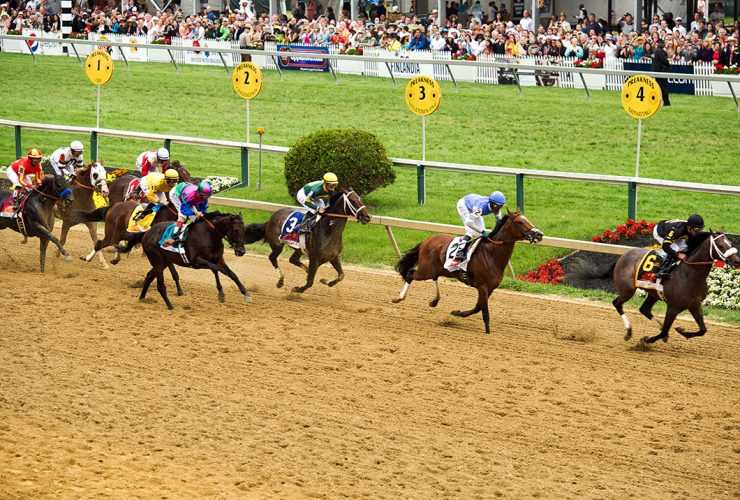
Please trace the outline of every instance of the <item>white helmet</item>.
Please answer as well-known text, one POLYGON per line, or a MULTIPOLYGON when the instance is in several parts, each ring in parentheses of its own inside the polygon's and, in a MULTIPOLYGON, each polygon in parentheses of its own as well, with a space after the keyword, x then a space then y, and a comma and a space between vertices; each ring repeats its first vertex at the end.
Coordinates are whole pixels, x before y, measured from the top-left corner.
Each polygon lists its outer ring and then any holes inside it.
POLYGON ((77 151, 82 152, 84 149, 83 144, 79 141, 72 141, 70 145, 70 149, 73 151, 77 151))
POLYGON ((166 161, 169 160, 169 152, 166 148, 162 147, 157 150, 157 158, 162 161, 166 161))

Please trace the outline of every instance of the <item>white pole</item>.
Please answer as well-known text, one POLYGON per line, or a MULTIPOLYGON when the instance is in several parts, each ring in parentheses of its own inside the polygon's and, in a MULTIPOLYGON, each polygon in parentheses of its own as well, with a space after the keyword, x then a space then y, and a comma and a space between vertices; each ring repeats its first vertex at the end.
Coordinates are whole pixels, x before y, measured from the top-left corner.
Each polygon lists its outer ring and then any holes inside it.
POLYGON ((426 134, 425 117, 423 114, 421 118, 422 122, 422 160, 425 161, 426 159, 426 134))
POLYGON ((641 138, 641 131, 642 119, 638 119, 638 127, 637 144, 636 167, 635 178, 639 177, 640 156, 641 138))
POLYGON ((97 85, 97 99, 96 120, 96 128, 99 128, 100 106, 101 92, 101 85, 97 85))
POLYGON ((248 144, 250 140, 250 100, 246 98, 246 140, 248 144))

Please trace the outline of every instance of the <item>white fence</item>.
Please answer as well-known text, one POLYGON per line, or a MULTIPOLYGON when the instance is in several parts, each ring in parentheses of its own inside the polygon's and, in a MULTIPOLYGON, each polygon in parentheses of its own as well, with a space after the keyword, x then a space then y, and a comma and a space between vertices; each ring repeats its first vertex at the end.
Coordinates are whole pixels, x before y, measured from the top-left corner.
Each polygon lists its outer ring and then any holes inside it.
MULTIPOLYGON (((431 76, 437 80, 449 80, 490 84, 518 84, 522 86, 554 86, 592 90, 620 91, 627 75, 612 72, 624 72, 624 59, 606 60, 604 70, 575 70, 572 65, 574 58, 550 58, 542 56, 511 57, 495 56, 481 56, 473 63, 452 61, 450 53, 430 50, 389 52, 379 48, 365 48, 363 56, 329 57, 332 70, 340 74, 354 74, 378 77, 411 78, 421 75, 431 76)), ((199 40, 172 38, 172 45, 153 46, 149 37, 110 34, 104 35, 90 34, 90 40, 99 44, 75 43, 66 38, 62 44, 61 33, 46 33, 35 30, 23 30, 23 36, 47 39, 41 42, 6 37, 0 39, 0 47, 3 51, 38 55, 75 56, 83 57, 96 49, 109 49, 114 60, 184 64, 236 66, 241 60, 237 41, 199 40), (63 45, 74 45, 74 49, 65 53, 63 45), (104 42, 112 42, 120 45, 112 47, 104 42)), ((729 77, 721 80, 693 79, 696 95, 733 97, 733 90, 740 93, 740 77, 729 77)), ((267 41, 264 52, 252 51, 252 59, 260 68, 275 70, 276 43, 267 41)), ((674 62, 674 66, 692 66, 693 73, 680 75, 684 79, 693 75, 703 77, 715 75, 712 63, 694 63, 674 62)), ((339 56, 339 46, 329 46, 329 56, 339 56)))

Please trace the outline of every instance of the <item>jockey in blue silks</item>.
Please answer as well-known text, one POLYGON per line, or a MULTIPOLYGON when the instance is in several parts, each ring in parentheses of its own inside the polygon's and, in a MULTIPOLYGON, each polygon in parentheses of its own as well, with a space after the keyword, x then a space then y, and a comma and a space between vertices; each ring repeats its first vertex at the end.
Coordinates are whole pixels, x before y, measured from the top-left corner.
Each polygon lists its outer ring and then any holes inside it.
POLYGON ((459 246, 452 265, 457 266, 465 259, 467 247, 470 241, 481 236, 485 237, 489 237, 491 232, 486 229, 485 222, 482 216, 494 214, 498 223, 502 218, 501 209, 506 202, 505 196, 500 191, 494 191, 488 197, 475 194, 470 194, 457 201, 457 209, 465 227, 465 233, 463 240, 459 246))

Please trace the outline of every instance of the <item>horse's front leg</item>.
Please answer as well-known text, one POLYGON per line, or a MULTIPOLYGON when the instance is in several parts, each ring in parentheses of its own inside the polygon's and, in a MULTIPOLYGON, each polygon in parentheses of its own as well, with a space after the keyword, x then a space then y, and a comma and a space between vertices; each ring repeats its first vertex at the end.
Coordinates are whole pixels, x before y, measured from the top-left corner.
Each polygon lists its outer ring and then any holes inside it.
POLYGON ((676 331, 687 339, 698 336, 703 336, 707 331, 706 327, 704 323, 703 312, 701 304, 696 306, 689 309, 694 319, 699 327, 699 330, 694 332, 687 332, 684 328, 680 327, 676 327, 676 331))
POLYGON ((329 281, 322 278, 320 282, 330 287, 334 286, 343 280, 345 276, 344 274, 339 256, 338 256, 330 261, 331 265, 333 266, 337 273, 337 277, 333 280, 329 281))
POLYGON ((194 259, 193 259, 191 263, 193 268, 207 268, 211 270, 214 274, 215 279, 218 292, 218 297, 219 301, 223 303, 225 301, 225 297, 219 275, 219 269, 217 265, 209 261, 199 257, 194 259))
POLYGON ((668 334, 673 323, 679 311, 669 306, 666 312, 664 319, 663 325, 659 334, 655 336, 651 337, 646 336, 641 338, 641 342, 648 343, 653 343, 661 338, 664 342, 668 342, 668 334))
POLYGON ((40 272, 43 273, 45 272, 45 263, 46 253, 49 241, 42 237, 40 240, 40 272))
POLYGON ((306 272, 308 273, 309 271, 307 266, 300 260, 302 255, 303 255, 301 251, 302 250, 296 249, 289 259, 289 262, 294 265, 301 268, 302 269, 306 272))
MULTIPOLYGON (((91 222, 86 224, 88 228, 90 236, 94 244, 97 240, 97 223, 91 222)), ((109 269, 109 266, 106 261, 104 257, 103 252, 98 252, 99 261, 102 265, 104 269, 109 269)))
POLYGON ((282 252, 284 245, 271 245, 272 251, 269 256, 270 261, 278 275, 278 281, 276 285, 280 289, 284 284, 284 276, 279 266, 278 261, 278 257, 282 252))
POLYGON ((179 274, 176 269, 176 266, 171 263, 167 265, 169 269, 177 288, 177 292, 178 296, 180 296, 184 295, 183 291, 180 284, 179 278, 179 274))
MULTIPOLYGON (((67 236, 69 231, 72 225, 68 223, 66 219, 62 221, 62 225, 61 232, 59 239, 60 243, 63 247, 66 243, 67 236)), ((59 257, 61 254, 60 250, 58 249, 56 253, 56 257, 59 257)))
POLYGON ((240 281, 237 276, 228 266, 222 257, 217 265, 218 269, 224 274, 231 278, 238 287, 240 291, 245 297, 248 302, 253 302, 252 298, 245 286, 240 281))
POLYGON ((307 280, 305 285, 301 287, 294 287, 292 290, 293 292, 302 293, 309 288, 313 286, 314 279, 319 265, 318 260, 314 259, 309 259, 309 264, 307 272, 307 280))
MULTIPOLYGON (((37 232, 39 238, 47 240, 47 246, 49 241, 53 242, 59 249, 62 254, 68 262, 73 260, 71 256, 61 244, 59 240, 48 230, 42 224, 37 224, 35 229, 37 232)), ((45 247, 44 252, 45 254, 45 247)))

